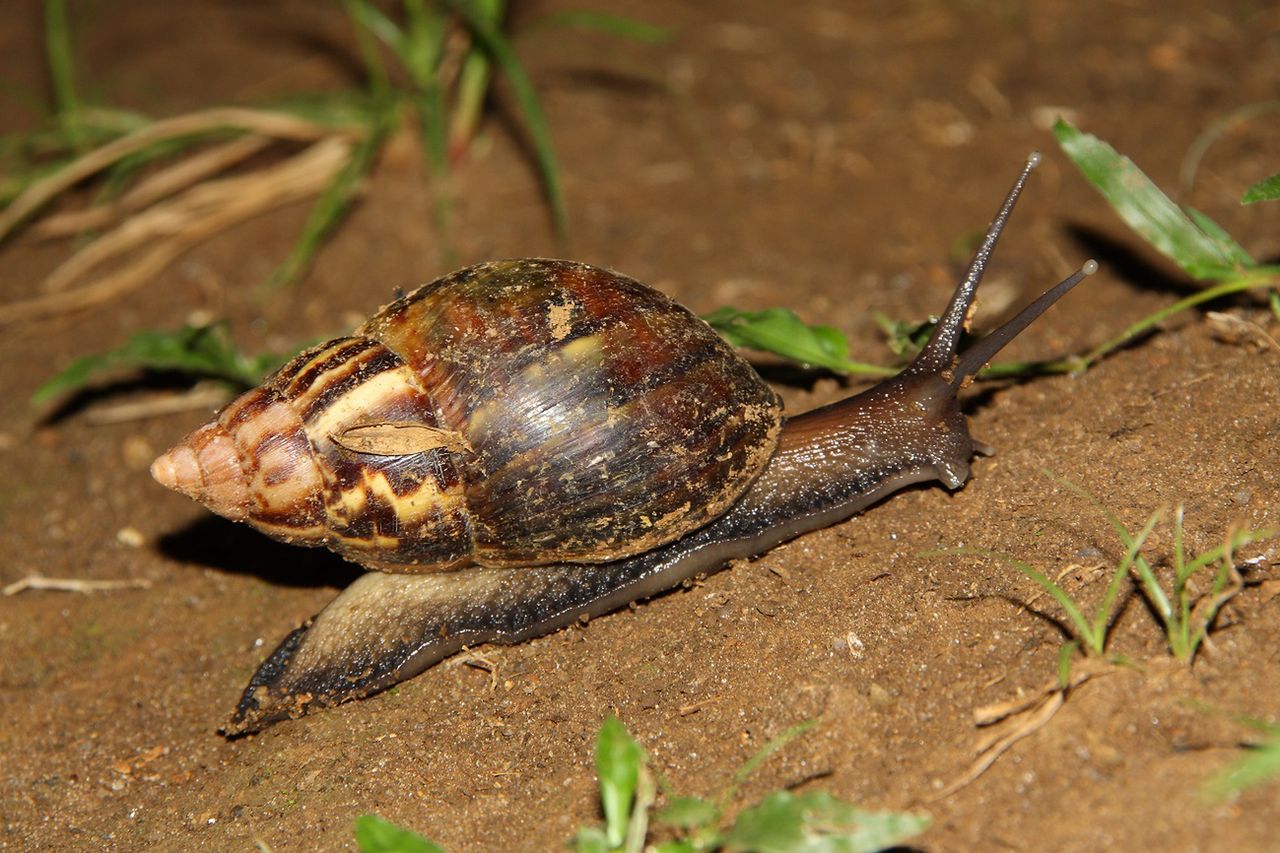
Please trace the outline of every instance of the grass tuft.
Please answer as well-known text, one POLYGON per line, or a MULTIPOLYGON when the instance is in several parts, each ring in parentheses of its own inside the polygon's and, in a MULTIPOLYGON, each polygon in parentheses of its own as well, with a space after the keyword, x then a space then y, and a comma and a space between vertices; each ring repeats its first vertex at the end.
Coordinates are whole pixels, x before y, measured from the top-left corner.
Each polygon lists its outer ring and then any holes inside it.
POLYGON ((666 806, 651 814, 658 785, 645 753, 620 722, 611 716, 602 726, 597 744, 597 767, 605 827, 582 827, 572 844, 577 853, 636 853, 650 849, 663 853, 694 853, 698 851, 761 851, 765 853, 795 853, 818 850, 835 850, 859 853, 893 847, 925 830, 930 819, 909 813, 871 812, 841 802, 822 790, 798 794, 787 791, 773 791, 758 804, 730 816, 729 807, 741 784, 777 751, 812 728, 814 720, 789 728, 748 759, 716 798, 710 799, 677 795, 665 790, 666 806), (651 821, 673 838, 647 846, 651 821))
MULTIPOLYGON (((1273 301, 1280 290, 1280 265, 1259 263, 1220 226, 1200 211, 1178 206, 1129 159, 1102 140, 1060 119, 1053 130, 1064 152, 1130 228, 1195 281, 1206 283, 1200 290, 1127 326, 1121 333, 1078 358, 1065 360, 1060 365, 1063 370, 1076 371, 1085 369, 1114 350, 1147 333, 1168 317, 1231 294, 1252 290, 1271 289, 1273 301)), ((1246 191, 1248 201, 1280 196, 1280 184, 1274 175, 1246 191)))
MULTIPOLYGON (((1102 513, 1112 526, 1124 550, 1112 570, 1104 592, 1092 609, 1073 598, 1061 585, 1040 570, 1011 555, 983 549, 971 548, 944 549, 931 554, 964 554, 995 558, 1007 563, 1037 584, 1062 608, 1075 643, 1090 657, 1105 656, 1116 603, 1126 582, 1135 582, 1162 624, 1170 654, 1181 662, 1190 664, 1206 638, 1220 608, 1244 587, 1233 555, 1248 544, 1280 536, 1280 528, 1239 529, 1232 527, 1224 534, 1222 544, 1198 555, 1188 555, 1184 546, 1184 510, 1180 504, 1174 512, 1172 524, 1173 551, 1169 571, 1157 571, 1158 561, 1145 555, 1143 547, 1166 513, 1162 508, 1154 511, 1136 533, 1080 486, 1046 471, 1046 475, 1102 513), (1207 590, 1197 594, 1196 579, 1211 571, 1207 590)), ((1060 679, 1068 670, 1069 654, 1058 662, 1060 679)))

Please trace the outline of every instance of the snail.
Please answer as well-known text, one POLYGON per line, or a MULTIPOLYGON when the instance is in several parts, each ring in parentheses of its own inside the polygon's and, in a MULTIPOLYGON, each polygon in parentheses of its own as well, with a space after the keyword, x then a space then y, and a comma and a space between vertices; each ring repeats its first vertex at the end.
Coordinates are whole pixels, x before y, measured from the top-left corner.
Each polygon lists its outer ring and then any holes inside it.
POLYGON ((369 569, 317 615, 287 636, 253 676, 223 732, 233 735, 388 688, 469 644, 517 642, 626 605, 848 517, 907 485, 934 480, 956 490, 967 480, 974 452, 990 452, 971 438, 956 394, 994 354, 1097 266, 1091 261, 960 354, 957 350, 979 282, 1006 221, 1039 156, 1031 155, 923 351, 896 376, 844 400, 786 419, 774 391, 707 324, 659 292, 613 272, 569 261, 530 259, 486 263, 446 275, 385 307, 351 335, 306 350, 153 463, 155 480, 286 543, 324 546, 369 569))

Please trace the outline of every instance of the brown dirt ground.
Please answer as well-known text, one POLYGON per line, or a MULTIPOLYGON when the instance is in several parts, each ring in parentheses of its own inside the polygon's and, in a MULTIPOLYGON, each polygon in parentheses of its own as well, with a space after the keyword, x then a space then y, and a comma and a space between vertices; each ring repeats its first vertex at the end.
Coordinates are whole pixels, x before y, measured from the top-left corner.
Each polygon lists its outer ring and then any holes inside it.
MULTIPOLYGON (((1046 682, 1062 640, 1049 602, 1012 570, 973 558, 922 558, 922 551, 963 543, 1014 552, 1051 572, 1118 557, 1116 540, 1099 516, 1038 472, 1045 466, 1083 485, 1133 525, 1158 506, 1186 502, 1191 544, 1209 548, 1231 522, 1280 522, 1280 354, 1217 341, 1200 316, 1183 316, 1084 375, 984 386, 970 392, 973 433, 999 448, 960 492, 921 488, 680 591, 518 647, 483 648, 497 673, 444 664, 388 693, 229 743, 215 732, 265 651, 354 576, 338 560, 273 544, 155 486, 145 464, 203 417, 201 413, 93 427, 78 406, 53 421, 24 403, 50 372, 147 326, 174 327, 197 308, 227 315, 247 351, 338 333, 393 294, 462 264, 497 256, 564 255, 622 270, 704 310, 729 302, 749 309, 782 303, 849 332, 857 358, 884 359, 873 312, 912 319, 940 308, 962 265, 953 247, 984 224, 1029 149, 1048 154, 999 253, 987 291, 1022 299, 1094 254, 1104 269, 1024 335, 1013 354, 1034 358, 1085 350, 1190 286, 1128 233, 1055 149, 1044 119, 1060 109, 1130 154, 1167 188, 1196 135, 1236 106, 1273 98, 1280 73, 1280 13, 1267 3, 1121 2, 893 3, 605 0, 587 4, 673 27, 676 41, 652 48, 579 33, 529 39, 521 48, 553 124, 573 220, 570 246, 556 244, 525 153, 499 118, 455 176, 459 202, 448 245, 430 225, 430 198, 412 153, 390 151, 361 205, 301 286, 265 300, 253 295, 306 215, 302 204, 241 226, 192 251, 144 290, 104 309, 3 330, 0 426, 0 584, 28 575, 149 579, 151 587, 89 596, 35 591, 0 600, 0 845, 14 849, 351 849, 353 817, 373 810, 457 850, 554 850, 597 813, 590 750, 601 718, 617 712, 679 791, 710 794, 756 749, 787 726, 815 717, 819 727, 773 760, 741 791, 744 804, 781 785, 824 789, 870 807, 917 808, 934 816, 920 849, 1263 849, 1274 845, 1280 812, 1274 784, 1217 806, 1200 800, 1199 785, 1239 755, 1246 730, 1193 704, 1275 720, 1280 705, 1280 604, 1274 546, 1219 621, 1213 648, 1190 669, 1161 665, 1164 645, 1151 613, 1137 600, 1123 610, 1111 648, 1145 664, 1081 686, 1046 728, 1014 747, 976 782, 942 801, 924 802, 970 764, 976 737, 971 711, 1046 682), (141 547, 119 542, 121 528, 141 531, 141 547)), ((91 89, 114 103, 159 114, 349 83, 352 63, 344 18, 326 3, 99 1, 73 4, 91 89)), ((1219 220, 1257 257, 1280 255, 1276 207, 1239 208, 1241 188, 1276 169, 1280 125, 1263 118, 1237 127, 1210 149, 1188 201, 1219 220)), ((20 0, 0 18, 0 75, 13 86, 42 92, 37 2, 20 0)), ((0 297, 23 296, 71 249, 23 238, 2 249, 0 297)), ((793 412, 843 393, 833 379, 780 388, 793 412)), ((35 117, 6 98, 0 131, 30 128, 35 117)), ((1079 571, 1064 582, 1088 600, 1104 582, 1079 571)), ((579 3, 522 3, 520 20, 579 3)))

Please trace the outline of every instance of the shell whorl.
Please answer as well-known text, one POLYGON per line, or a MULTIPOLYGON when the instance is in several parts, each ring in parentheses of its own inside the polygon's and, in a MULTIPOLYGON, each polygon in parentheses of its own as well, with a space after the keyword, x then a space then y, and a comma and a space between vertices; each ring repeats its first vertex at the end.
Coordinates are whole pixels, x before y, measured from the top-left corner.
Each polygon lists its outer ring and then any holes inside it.
POLYGON ((234 403, 153 466, 157 479, 204 502, 213 510, 289 541, 325 545, 357 563, 388 571, 419 571, 464 565, 513 566, 567 561, 600 562, 635 554, 677 538, 720 515, 762 470, 777 443, 782 418, 775 394, 709 327, 663 295, 618 274, 566 261, 524 260, 485 264, 448 275, 387 306, 352 334, 307 351, 234 403), (198 453, 197 438, 213 449, 198 453), (233 446, 239 470, 227 460, 233 446))

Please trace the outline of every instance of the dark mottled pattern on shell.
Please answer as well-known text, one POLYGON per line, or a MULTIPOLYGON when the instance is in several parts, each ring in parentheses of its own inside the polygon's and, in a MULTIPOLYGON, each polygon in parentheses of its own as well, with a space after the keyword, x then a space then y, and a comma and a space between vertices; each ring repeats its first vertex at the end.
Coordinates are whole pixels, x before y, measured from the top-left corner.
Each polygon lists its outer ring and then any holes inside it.
POLYGON ((632 280, 607 271, 565 261, 521 260, 485 264, 448 275, 385 308, 355 334, 378 340, 413 368, 441 426, 460 432, 475 454, 467 462, 465 491, 476 562, 491 565, 610 560, 644 551, 696 529, 725 510, 758 474, 776 446, 781 414, 774 392, 711 329, 668 298, 632 280))
POLYGON ((479 265, 439 279, 382 310, 354 334, 307 350, 229 406, 193 439, 221 469, 205 491, 212 507, 287 541, 321 544, 367 567, 398 572, 431 571, 476 563, 496 568, 558 562, 605 562, 649 550, 696 530, 725 511, 763 469, 778 443, 781 417, 776 397, 748 365, 704 323, 660 293, 614 273, 566 261, 522 260, 479 265))
POLYGON ((397 355, 373 339, 363 337, 338 339, 303 353, 268 380, 300 415, 323 480, 322 504, 327 528, 323 543, 344 556, 369 567, 405 571, 445 568, 469 560, 473 547, 460 470, 467 463, 454 451, 441 447, 404 455, 379 455, 358 452, 340 444, 345 429, 382 423, 414 423, 437 427, 434 409, 412 372, 397 355))

